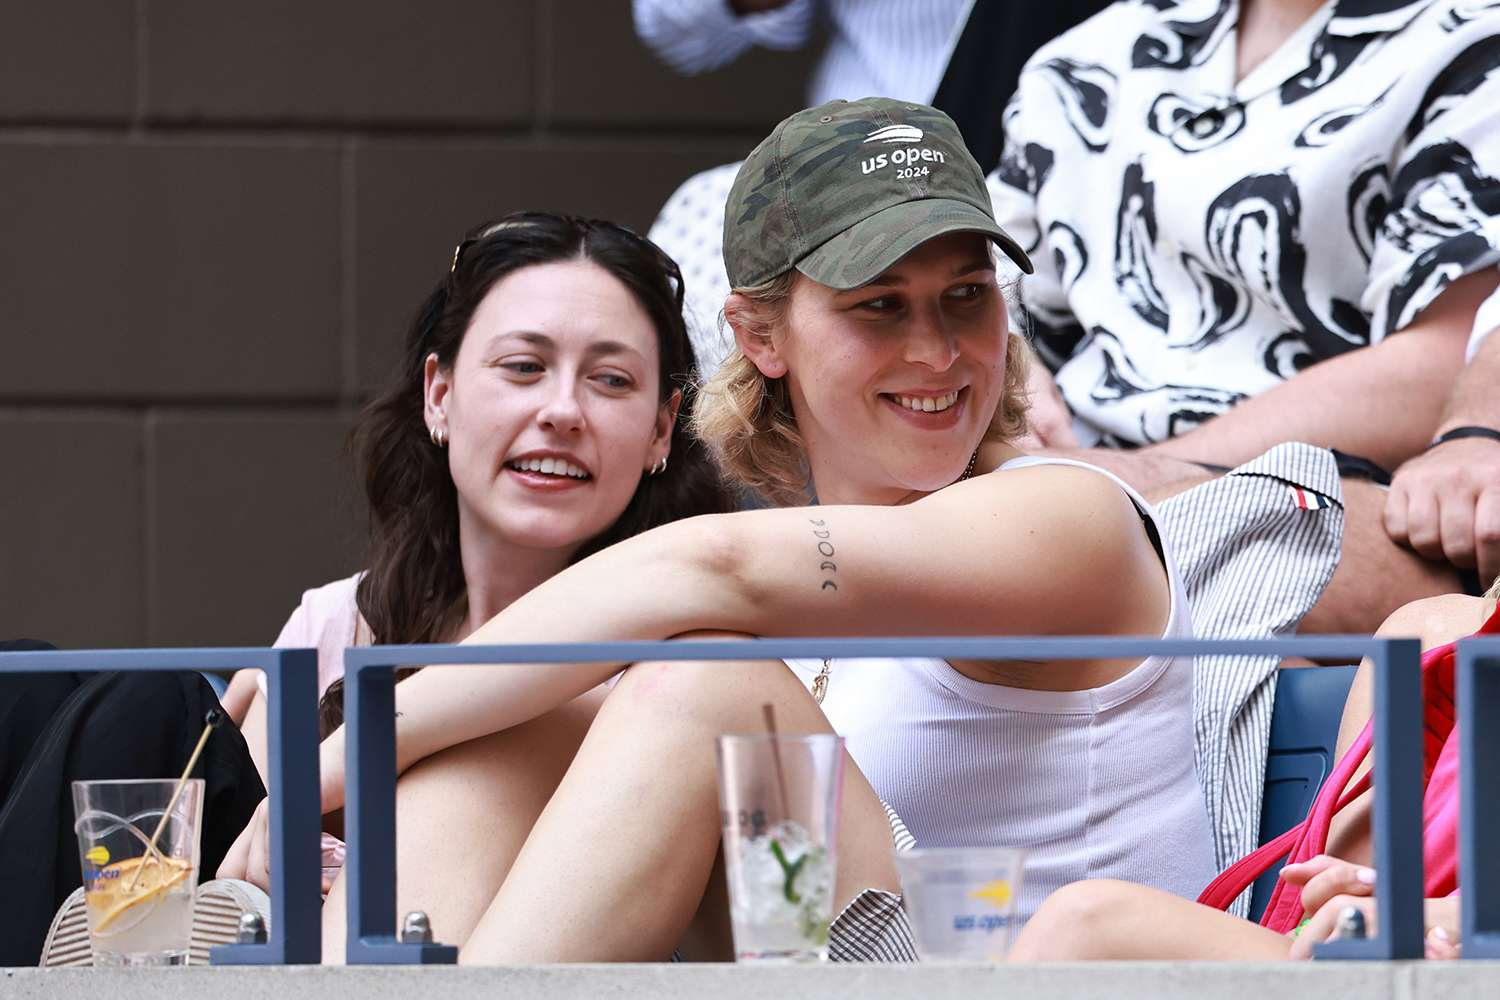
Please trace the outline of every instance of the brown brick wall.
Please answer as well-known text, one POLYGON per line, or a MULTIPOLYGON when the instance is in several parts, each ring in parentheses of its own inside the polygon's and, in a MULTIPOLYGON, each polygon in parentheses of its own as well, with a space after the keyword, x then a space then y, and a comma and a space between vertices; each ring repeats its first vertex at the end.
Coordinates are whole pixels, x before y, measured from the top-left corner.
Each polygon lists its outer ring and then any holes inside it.
POLYGON ((402 327, 467 225, 518 207, 554 208, 603 215, 645 228, 666 195, 692 171, 740 157, 777 118, 799 105, 812 54, 753 53, 726 70, 687 82, 662 68, 634 37, 625 0, 0 0, 0 328, 7 349, 0 376, 0 636, 46 637, 64 647, 268 643, 304 590, 360 566, 363 514, 343 445, 354 411, 386 372, 402 327))

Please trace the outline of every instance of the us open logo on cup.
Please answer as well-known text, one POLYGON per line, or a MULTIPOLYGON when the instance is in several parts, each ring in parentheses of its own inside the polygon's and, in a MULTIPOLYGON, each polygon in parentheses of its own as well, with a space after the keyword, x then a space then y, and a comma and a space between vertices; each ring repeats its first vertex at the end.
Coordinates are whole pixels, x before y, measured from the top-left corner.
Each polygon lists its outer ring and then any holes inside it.
POLYGON ((105 845, 95 845, 84 854, 85 866, 84 876, 97 882, 119 878, 121 874, 120 869, 106 867, 112 858, 105 845))
MULTIPOLYGON (((1008 916, 997 913, 959 913, 953 917, 953 929, 960 932, 979 931, 989 934, 1006 927, 1009 923, 1008 916)), ((1003 910, 1011 902, 1012 892, 1009 880, 1002 879, 989 882, 968 894, 969 899, 986 902, 996 910, 1003 910)))
MULTIPOLYGON (((897 167, 897 179, 908 179, 929 174, 929 164, 943 164, 946 156, 940 151, 926 147, 914 148, 898 148, 888 153, 883 152, 865 159, 861 163, 862 174, 867 175, 888 166, 897 167)), ((869 133, 863 144, 908 144, 921 142, 924 136, 923 131, 915 126, 903 125, 889 125, 869 133)))

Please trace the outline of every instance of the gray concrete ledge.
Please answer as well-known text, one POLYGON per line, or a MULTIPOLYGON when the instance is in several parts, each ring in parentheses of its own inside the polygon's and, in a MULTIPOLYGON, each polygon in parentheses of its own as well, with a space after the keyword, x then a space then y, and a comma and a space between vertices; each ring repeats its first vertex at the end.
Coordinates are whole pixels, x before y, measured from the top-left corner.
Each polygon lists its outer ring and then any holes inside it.
POLYGON ((1065 997, 1083 1000, 1168 1000, 1209 997, 1219 1000, 1425 1000, 1500 997, 1500 962, 1243 964, 1239 963, 1105 963, 1013 966, 893 966, 749 967, 729 965, 595 965, 482 968, 466 967, 358 967, 194 968, 154 971, 71 969, 0 969, 0 995, 9 1000, 72 1000, 95 997, 117 1000, 324 1000, 353 996, 387 1000, 490 1000, 496 997, 684 1000, 711 997, 715 1000, 877 1000, 912 997, 960 1000, 1065 997))

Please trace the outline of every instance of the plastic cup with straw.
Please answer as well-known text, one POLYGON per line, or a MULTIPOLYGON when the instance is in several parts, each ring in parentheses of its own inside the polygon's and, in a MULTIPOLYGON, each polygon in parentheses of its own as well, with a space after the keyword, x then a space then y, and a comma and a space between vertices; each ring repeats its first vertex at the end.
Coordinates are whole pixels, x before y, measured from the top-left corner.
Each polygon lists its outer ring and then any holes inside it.
POLYGON ((843 741, 833 734, 787 735, 778 732, 773 706, 763 706, 766 733, 720 736, 718 744, 724 849, 736 953, 739 961, 815 961, 825 958, 832 912, 839 803, 842 785, 843 741))
POLYGON ((223 713, 215 709, 205 717, 205 727, 178 780, 77 781, 73 787, 91 942, 96 965, 185 965, 192 924, 192 901, 198 857, 198 840, 203 798, 203 780, 190 777, 213 729, 223 722, 223 713))

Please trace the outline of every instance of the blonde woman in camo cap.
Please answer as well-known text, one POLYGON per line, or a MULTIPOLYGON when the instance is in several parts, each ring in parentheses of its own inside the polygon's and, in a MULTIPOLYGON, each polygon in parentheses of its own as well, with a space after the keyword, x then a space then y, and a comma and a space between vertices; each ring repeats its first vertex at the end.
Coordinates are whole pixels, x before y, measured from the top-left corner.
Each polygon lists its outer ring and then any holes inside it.
MULTIPOLYGON (((1024 458, 1009 442, 1024 428, 1023 371, 998 281, 994 247, 1025 271, 1027 256, 993 221, 983 178, 949 118, 928 107, 871 98, 804 110, 784 121, 748 158, 731 195, 724 248, 734 289, 724 308, 739 349, 703 390, 694 426, 730 475, 778 508, 702 517, 655 529, 580 561, 521 598, 471 636, 471 642, 576 642, 705 636, 1040 634, 1189 635, 1187 604, 1146 502, 1112 476, 1075 462, 1024 458)), ((496 733, 520 729, 619 675, 520 854, 505 871, 470 881, 462 900, 426 895, 420 863, 400 870, 401 906, 421 905, 466 962, 661 960, 673 953, 728 955, 720 880, 713 876, 720 839, 713 737, 760 729, 769 702, 784 732, 841 732, 848 741, 831 954, 836 960, 912 958, 890 846, 911 841, 880 800, 884 798, 923 844, 1001 843, 1033 847, 1022 909, 1069 880, 1112 873, 1191 896, 1214 874, 1210 834, 1193 763, 1190 664, 1157 658, 1039 664, 897 660, 850 663, 625 663, 462 672, 461 682, 427 670, 398 687, 400 803, 417 803, 447 758, 465 755, 473 790, 493 763, 464 747, 506 747, 496 733)), ((430 869, 484 854, 483 823, 434 825, 409 811, 399 818, 399 843, 427 836, 430 869)), ((342 806, 343 732, 324 743, 325 808, 342 806)), ((337 917, 325 928, 336 956, 344 929, 337 917)))

